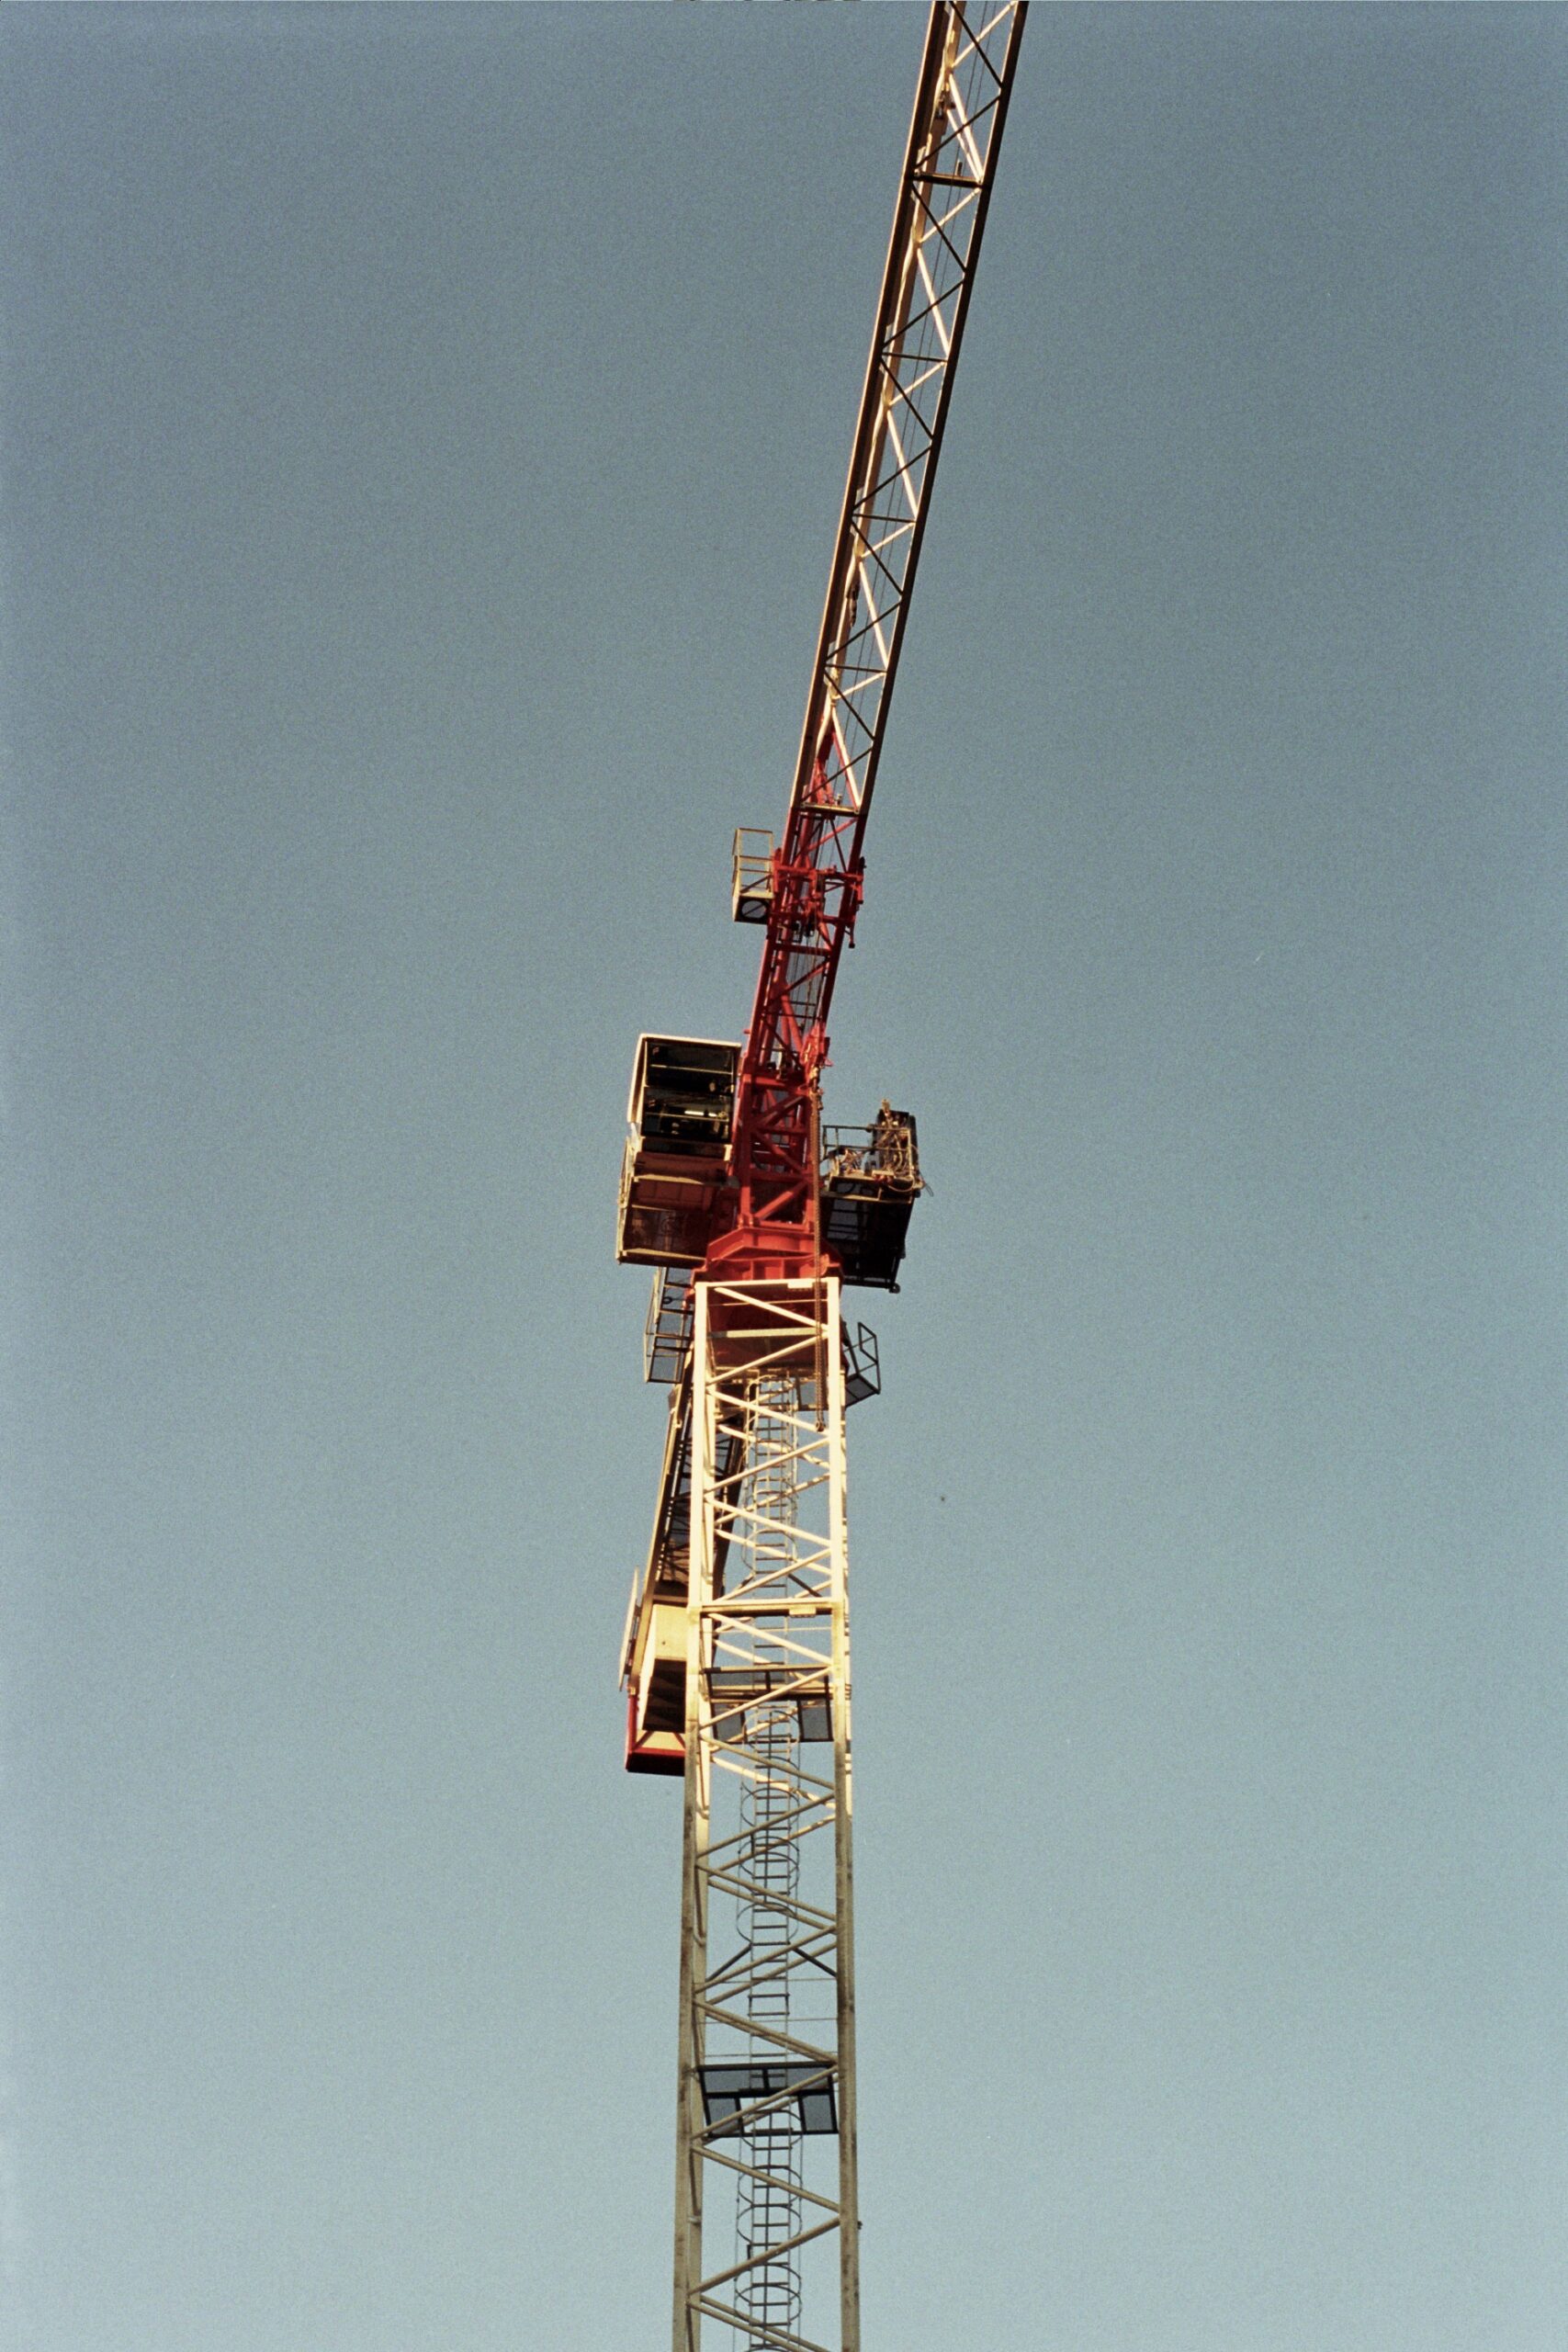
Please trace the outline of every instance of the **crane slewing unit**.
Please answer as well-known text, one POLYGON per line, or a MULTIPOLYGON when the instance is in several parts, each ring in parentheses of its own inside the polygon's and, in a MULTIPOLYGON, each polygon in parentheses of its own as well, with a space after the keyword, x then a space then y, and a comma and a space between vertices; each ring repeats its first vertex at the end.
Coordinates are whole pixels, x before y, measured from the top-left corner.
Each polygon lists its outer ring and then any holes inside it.
POLYGON ((683 1793, 673 2321, 673 2352, 701 2352, 705 2325, 748 2352, 859 2352, 849 1624, 845 1518, 845 1412, 880 1385, 875 1336, 843 1317, 844 1287, 896 1288, 912 1206, 922 1187, 914 1119, 886 1102, 866 1128, 823 1128, 820 1089, 834 982, 863 896, 866 825, 1026 8, 938 3, 931 10, 795 769, 782 834, 736 834, 732 912, 762 932, 761 970, 744 1042, 645 1035, 636 1052, 621 1186, 617 1256, 655 1269, 645 1367, 671 1395, 650 1552, 630 1598, 622 1655, 629 1770, 681 1777, 683 1793))

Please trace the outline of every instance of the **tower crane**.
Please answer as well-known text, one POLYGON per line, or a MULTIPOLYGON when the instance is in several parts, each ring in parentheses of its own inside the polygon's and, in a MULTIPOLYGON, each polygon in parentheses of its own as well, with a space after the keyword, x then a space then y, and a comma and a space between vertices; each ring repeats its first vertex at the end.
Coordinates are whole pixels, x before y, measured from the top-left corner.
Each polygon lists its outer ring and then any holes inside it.
POLYGON ((673 2352, 701 2352, 705 2320, 749 2352, 860 2352, 845 1413, 880 1387, 875 1336, 842 1316, 845 1286, 895 1290, 920 1175, 915 1118, 886 1102, 865 1128, 823 1127, 820 1089, 834 982, 863 899, 866 825, 1022 29, 1024 1, 936 0, 929 25, 794 779, 782 834, 736 833, 731 911, 761 933, 761 967, 745 1042, 645 1034, 636 1047, 619 1204, 617 1259, 655 1268, 644 1368, 671 1394, 651 1544, 629 1601, 622 1654, 628 1771, 681 1777, 683 1792, 673 2302, 673 2352))

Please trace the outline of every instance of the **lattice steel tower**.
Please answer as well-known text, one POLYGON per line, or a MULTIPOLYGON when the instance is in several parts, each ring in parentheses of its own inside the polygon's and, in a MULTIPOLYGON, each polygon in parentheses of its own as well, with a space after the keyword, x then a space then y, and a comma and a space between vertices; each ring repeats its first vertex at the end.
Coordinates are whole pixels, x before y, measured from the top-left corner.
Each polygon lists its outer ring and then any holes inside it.
POLYGON ((623 1652, 629 1770, 682 1776, 684 1791, 673 2316, 673 2352, 698 2352, 705 2337, 751 2352, 859 2352, 850 1676, 845 1496, 845 1411, 879 1387, 875 1338, 842 1317, 845 1284, 894 1290, 920 1176, 914 1119, 886 1103, 865 1129, 822 1128, 819 1089, 833 982, 863 893, 865 825, 1016 60, 1024 6, 935 6, 930 22, 795 778, 783 835, 736 834, 732 911, 762 931, 761 967, 745 1043, 645 1035, 637 1047, 621 1190, 618 1257, 656 1268, 646 1370, 672 1391, 652 1545, 632 1593, 623 1652))

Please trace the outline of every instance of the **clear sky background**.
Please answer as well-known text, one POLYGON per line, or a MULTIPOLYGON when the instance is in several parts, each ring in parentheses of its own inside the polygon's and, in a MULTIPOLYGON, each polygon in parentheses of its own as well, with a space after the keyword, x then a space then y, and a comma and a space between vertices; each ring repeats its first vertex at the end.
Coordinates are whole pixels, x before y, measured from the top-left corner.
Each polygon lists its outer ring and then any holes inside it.
MULTIPOLYGON (((641 1028, 738 1034, 756 941, 728 921, 731 828, 776 824, 793 762, 920 41, 913 9, 22 6, 0 21, 7 1487, 4 1695, 4 2321, 20 2352, 649 2352, 668 2329, 679 1800, 621 1771, 615 1643, 648 1535, 664 1393, 638 1381, 646 1278, 612 1261, 621 1107, 641 1028)), ((1560 8, 1037 7, 1028 31, 870 836, 869 904, 839 995, 829 1115, 915 1109, 931 1183, 901 1296, 870 1306, 887 1392, 852 1421, 867 2345, 898 2352, 1562 2352, 1567 2115, 1562 1811, 1564 136, 1568 18, 1560 8)))

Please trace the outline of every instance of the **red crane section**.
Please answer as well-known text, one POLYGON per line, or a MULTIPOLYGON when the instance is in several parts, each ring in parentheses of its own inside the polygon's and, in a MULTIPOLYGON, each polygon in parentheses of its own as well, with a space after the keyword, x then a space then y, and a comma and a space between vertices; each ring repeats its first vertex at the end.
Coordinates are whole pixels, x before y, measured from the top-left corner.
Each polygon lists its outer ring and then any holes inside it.
POLYGON ((767 933, 751 1020, 739 1073, 731 1154, 735 1222, 710 1242, 707 1263, 750 1280, 818 1272, 821 1261, 819 1199, 820 1153, 818 1080, 827 1058, 827 1015, 840 958, 852 935, 863 885, 860 846, 864 812, 840 807, 830 797, 825 765, 819 761, 811 773, 809 797, 792 806, 783 845, 769 860, 767 933))

